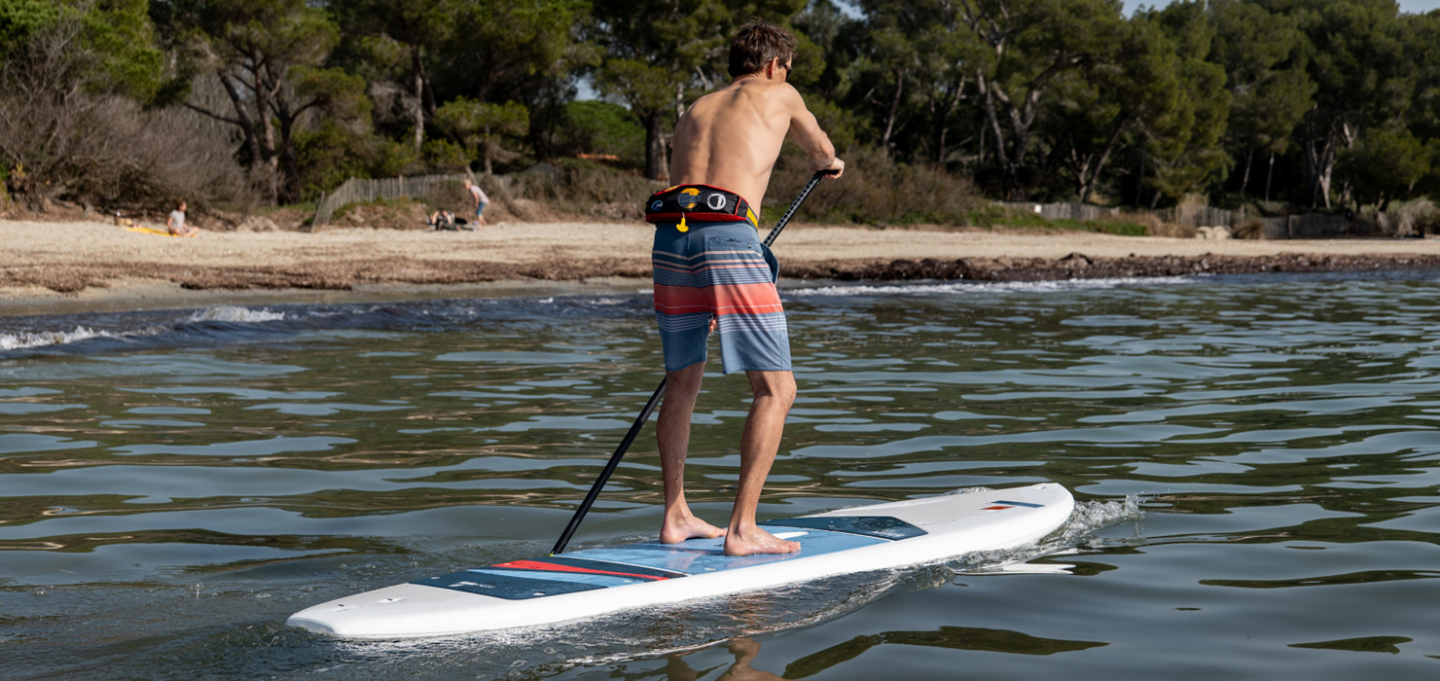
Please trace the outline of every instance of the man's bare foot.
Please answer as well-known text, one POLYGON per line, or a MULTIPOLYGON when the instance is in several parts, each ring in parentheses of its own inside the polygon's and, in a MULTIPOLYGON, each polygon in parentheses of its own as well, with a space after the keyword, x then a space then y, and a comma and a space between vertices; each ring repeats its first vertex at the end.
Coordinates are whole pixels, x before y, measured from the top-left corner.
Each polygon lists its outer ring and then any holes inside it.
POLYGON ((747 531, 731 533, 727 536, 724 549, 725 556, 741 556, 767 554, 783 554, 797 552, 801 547, 799 543, 778 538, 757 527, 747 531))
POLYGON ((691 515, 688 519, 672 521, 668 518, 663 522, 660 537, 661 543, 677 543, 696 538, 714 538, 726 535, 726 530, 710 524, 691 515))

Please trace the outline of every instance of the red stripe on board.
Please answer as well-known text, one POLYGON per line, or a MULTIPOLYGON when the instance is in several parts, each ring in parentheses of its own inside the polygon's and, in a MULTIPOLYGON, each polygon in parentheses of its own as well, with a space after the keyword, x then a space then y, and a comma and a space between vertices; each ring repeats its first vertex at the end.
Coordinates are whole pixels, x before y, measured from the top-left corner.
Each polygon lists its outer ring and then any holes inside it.
POLYGON ((652 580, 666 580, 670 577, 628 573, 622 572, 598 570, 536 561, 528 560, 519 560, 491 566, 493 567, 547 571, 613 575, 631 577, 652 580))
POLYGON ((990 506, 981 510, 987 511, 991 511, 1006 510, 1012 508, 1012 506, 990 506))

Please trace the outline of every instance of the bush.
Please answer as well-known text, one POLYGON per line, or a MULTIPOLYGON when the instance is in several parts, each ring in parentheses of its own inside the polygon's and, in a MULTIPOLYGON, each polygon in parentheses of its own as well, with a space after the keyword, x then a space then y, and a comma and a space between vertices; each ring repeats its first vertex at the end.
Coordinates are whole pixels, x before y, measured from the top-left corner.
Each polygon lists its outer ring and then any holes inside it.
MULTIPOLYGON (((839 155, 847 163, 844 178, 835 182, 822 182, 808 199, 804 209, 806 221, 875 225, 937 224, 959 226, 972 224, 972 214, 985 208, 986 202, 968 178, 953 175, 940 166, 926 163, 907 164, 898 162, 884 152, 873 147, 854 147, 839 155)), ((792 144, 786 143, 767 190, 764 213, 777 219, 813 174, 807 158, 792 144)))
POLYGON ((216 203, 247 204, 255 198, 250 184, 231 154, 228 129, 179 109, 145 110, 132 98, 100 88, 77 88, 81 75, 97 68, 90 54, 72 48, 82 28, 75 21, 62 21, 7 48, 7 58, 0 65, 0 165, 25 168, 28 175, 22 200, 38 208, 47 200, 67 199, 87 204, 130 209, 155 209, 184 197, 199 211, 216 203))
POLYGON ((582 154, 614 155, 623 167, 639 168, 643 165, 645 154, 645 133, 628 110, 616 104, 593 100, 566 102, 563 124, 557 136, 556 145, 561 154, 572 156, 582 154))

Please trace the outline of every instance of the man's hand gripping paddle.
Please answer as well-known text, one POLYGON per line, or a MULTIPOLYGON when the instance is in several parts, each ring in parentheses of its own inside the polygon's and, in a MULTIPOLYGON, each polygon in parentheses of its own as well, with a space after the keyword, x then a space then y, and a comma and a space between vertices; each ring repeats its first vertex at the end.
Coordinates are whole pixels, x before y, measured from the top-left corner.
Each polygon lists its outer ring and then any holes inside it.
MULTIPOLYGON (((623 457, 664 395, 667 381, 663 379, 647 402, 594 483, 552 550, 551 555, 561 554, 574 533, 623 457)), ((767 247, 772 244, 823 177, 836 174, 836 170, 823 170, 815 173, 763 242, 767 247)))

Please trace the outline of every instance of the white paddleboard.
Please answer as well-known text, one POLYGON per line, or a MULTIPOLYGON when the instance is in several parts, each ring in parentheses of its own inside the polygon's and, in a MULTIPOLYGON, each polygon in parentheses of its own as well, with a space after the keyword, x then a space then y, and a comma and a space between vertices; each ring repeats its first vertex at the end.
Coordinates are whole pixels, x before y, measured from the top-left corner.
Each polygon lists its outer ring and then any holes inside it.
POLYGON ((723 539, 697 539, 675 544, 648 542, 568 552, 560 555, 480 567, 359 594, 308 608, 288 618, 287 624, 342 638, 389 639, 442 636, 557 623, 637 608, 762 589, 830 576, 928 563, 976 552, 1003 550, 1032 544, 1065 524, 1075 504, 1070 493, 1059 484, 1047 483, 1024 487, 952 494, 866 506, 762 523, 771 534, 801 543, 801 551, 792 554, 731 557, 723 555, 723 539))

